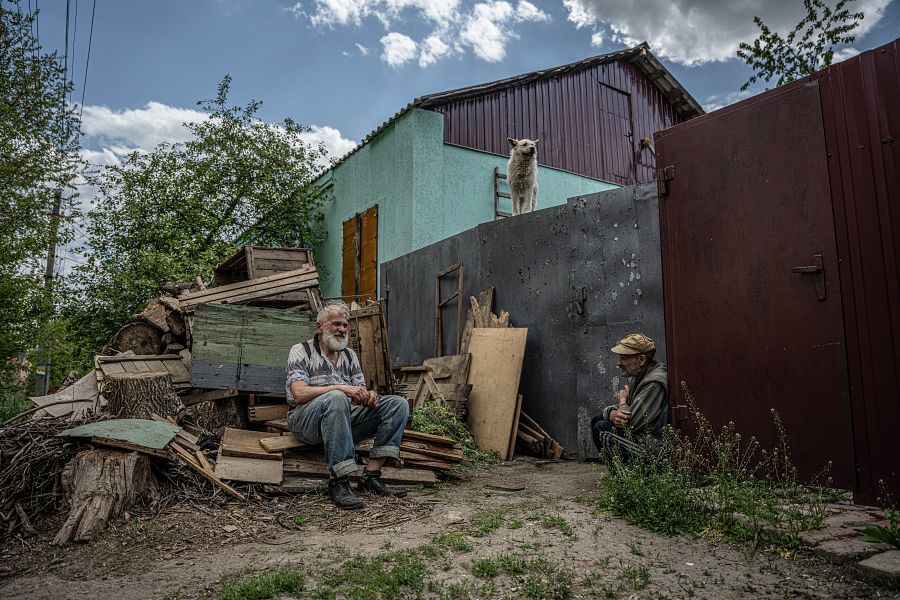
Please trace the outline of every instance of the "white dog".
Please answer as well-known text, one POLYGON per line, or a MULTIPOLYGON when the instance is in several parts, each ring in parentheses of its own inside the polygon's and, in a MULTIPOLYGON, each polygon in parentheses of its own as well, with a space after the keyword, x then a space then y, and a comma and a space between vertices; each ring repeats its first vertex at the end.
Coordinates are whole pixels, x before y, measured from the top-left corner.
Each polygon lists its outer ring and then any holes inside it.
POLYGON ((533 140, 523 139, 519 140, 507 138, 511 148, 507 176, 511 192, 513 216, 530 212, 535 209, 538 188, 537 181, 537 149, 536 145, 539 140, 533 140))

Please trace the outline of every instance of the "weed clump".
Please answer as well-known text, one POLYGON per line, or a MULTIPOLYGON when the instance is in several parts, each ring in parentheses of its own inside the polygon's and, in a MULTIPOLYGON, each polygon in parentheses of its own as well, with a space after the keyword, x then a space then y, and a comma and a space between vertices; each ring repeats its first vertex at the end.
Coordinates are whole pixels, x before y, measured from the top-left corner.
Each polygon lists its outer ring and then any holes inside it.
POLYGON ((291 593, 295 594, 304 590, 303 578, 296 572, 280 567, 270 571, 255 575, 230 577, 223 581, 220 596, 220 600, 266 600, 277 596, 283 593, 291 593))
POLYGON ((448 405, 434 401, 426 401, 413 411, 411 428, 415 431, 446 437, 454 440, 462 446, 464 458, 474 465, 491 465, 499 461, 499 457, 495 454, 484 452, 478 448, 470 431, 459 419, 448 405))
POLYGON ((608 474, 601 476, 600 507, 651 531, 670 535, 687 534, 716 536, 736 542, 749 544, 752 552, 763 542, 775 543, 780 549, 793 551, 799 547, 799 532, 821 526, 829 491, 817 483, 824 477, 829 464, 816 476, 813 486, 801 484, 790 458, 790 449, 781 419, 773 409, 772 416, 779 438, 777 448, 764 450, 755 438, 743 439, 731 422, 717 432, 699 410, 687 386, 682 383, 687 403, 696 426, 696 435, 690 439, 669 427, 657 446, 646 445, 626 464, 617 456, 608 474))

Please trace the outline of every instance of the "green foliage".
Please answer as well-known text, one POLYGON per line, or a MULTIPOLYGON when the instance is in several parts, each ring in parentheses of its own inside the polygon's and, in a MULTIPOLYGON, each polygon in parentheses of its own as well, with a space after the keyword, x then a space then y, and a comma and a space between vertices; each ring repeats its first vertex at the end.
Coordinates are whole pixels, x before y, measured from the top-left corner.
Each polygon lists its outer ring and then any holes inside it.
POLYGON ((823 0, 803 0, 806 16, 784 37, 770 29, 758 16, 753 18, 761 34, 750 44, 742 41, 736 54, 754 70, 754 74, 741 88, 742 92, 762 78, 766 83, 777 77, 776 85, 781 85, 829 66, 832 62, 834 54, 833 46, 837 44, 851 44, 855 38, 851 33, 865 16, 862 12, 851 12, 846 6, 856 0, 841 0, 832 8, 823 0))
POLYGON ((81 163, 78 157, 78 118, 74 108, 66 103, 65 96, 71 89, 57 54, 43 52, 31 33, 34 20, 28 8, 13 0, 0 0, 0 158, 0 287, 0 370, 7 374, 16 367, 6 361, 36 346, 35 339, 43 323, 52 313, 53 298, 43 284, 44 264, 51 238, 61 245, 73 239, 69 216, 52 217, 54 199, 60 194, 60 215, 68 215, 72 206, 71 184, 80 171, 81 163))
POLYGON ((559 515, 541 515, 539 521, 542 526, 547 529, 558 529, 567 537, 575 539, 577 536, 573 529, 563 517, 559 515))
MULTIPOLYGON (((748 543, 753 551, 762 542, 771 542, 784 549, 796 549, 799 532, 820 527, 830 492, 818 484, 807 486, 798 482, 796 469, 791 462, 787 436, 779 416, 772 410, 772 416, 780 441, 776 448, 764 451, 753 437, 744 441, 732 422, 717 432, 699 411, 686 385, 682 384, 696 428, 696 436, 689 438, 668 429, 659 448, 646 447, 625 466, 619 459, 601 479, 600 507, 654 532, 671 535, 686 534, 717 535, 736 542, 748 543)), ((828 464, 814 480, 819 481, 824 477, 828 464)))
POLYGON ((480 577, 495 577, 500 571, 500 567, 496 560, 489 557, 483 557, 485 558, 480 558, 473 561, 471 566, 473 574, 480 577))
POLYGON ((499 528, 503 525, 505 516, 505 511, 499 508, 482 511, 473 516, 469 522, 471 534, 476 537, 482 537, 499 528))
POLYGON ((346 561, 339 567, 325 574, 323 580, 326 585, 341 590, 341 596, 352 599, 367 600, 378 598, 392 599, 408 597, 423 589, 426 571, 426 565, 414 549, 391 553, 382 553, 374 557, 357 556, 346 561))
POLYGON ((464 552, 469 552, 473 550, 473 546, 469 543, 461 533, 455 532, 444 532, 434 537, 432 541, 436 545, 441 548, 464 552))
POLYGON ((221 585, 220 600, 265 600, 273 598, 282 593, 298 593, 303 591, 303 579, 297 572, 280 567, 257 575, 227 578, 221 585))
POLYGON ((862 530, 864 540, 872 542, 880 542, 890 544, 895 548, 900 549, 900 511, 893 507, 886 510, 885 515, 886 525, 869 524, 864 526, 862 530))
POLYGON ((415 431, 447 437, 456 441, 462 446, 464 457, 473 464, 482 465, 489 465, 498 462, 499 458, 494 454, 484 452, 479 449, 470 431, 458 418, 446 404, 433 401, 426 401, 413 411, 411 428, 415 431))
POLYGON ((193 137, 188 142, 162 143, 149 153, 132 152, 122 164, 106 166, 88 178, 98 188, 98 199, 89 216, 86 264, 76 269, 72 279, 73 294, 67 305, 79 332, 94 350, 100 349, 116 329, 145 307, 148 299, 158 295, 164 283, 190 281, 199 276, 208 280, 215 265, 240 246, 248 243, 277 246, 317 246, 325 237, 320 213, 324 193, 314 182, 326 155, 324 145, 310 146, 301 137, 308 129, 288 119, 278 126, 262 122, 256 117, 261 102, 251 100, 245 107, 228 105, 231 77, 224 77, 215 99, 198 102, 209 118, 184 125, 193 137))
POLYGON ((567 569, 559 568, 546 559, 538 558, 529 561, 526 568, 528 574, 522 587, 522 592, 525 596, 534 600, 543 600, 547 599, 560 600, 565 600, 573 596, 573 573, 567 569))

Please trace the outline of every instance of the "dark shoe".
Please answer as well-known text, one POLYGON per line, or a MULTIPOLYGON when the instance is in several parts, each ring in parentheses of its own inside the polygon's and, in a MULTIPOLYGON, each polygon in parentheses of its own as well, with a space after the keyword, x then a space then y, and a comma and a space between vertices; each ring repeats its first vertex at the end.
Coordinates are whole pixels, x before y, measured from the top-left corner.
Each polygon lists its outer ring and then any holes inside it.
POLYGON ((366 468, 359 482, 359 488, 366 490, 374 494, 381 496, 403 497, 407 495, 407 491, 399 491, 388 488, 381 479, 381 471, 370 472, 366 468))
POLYGON ((337 507, 345 509, 357 509, 362 507, 364 503, 352 490, 348 479, 346 477, 338 479, 330 479, 328 482, 328 494, 330 499, 337 507))

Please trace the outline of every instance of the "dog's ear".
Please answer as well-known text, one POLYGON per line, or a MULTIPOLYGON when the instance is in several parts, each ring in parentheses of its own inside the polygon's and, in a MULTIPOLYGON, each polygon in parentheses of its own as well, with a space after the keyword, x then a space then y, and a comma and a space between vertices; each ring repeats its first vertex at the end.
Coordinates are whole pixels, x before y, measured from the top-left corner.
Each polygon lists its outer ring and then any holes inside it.
POLYGON ((515 147, 518 143, 518 140, 511 138, 508 137, 507 140, 511 147, 515 147))
POLYGON ((539 139, 536 139, 532 141, 535 143, 536 145, 539 141, 539 139))

